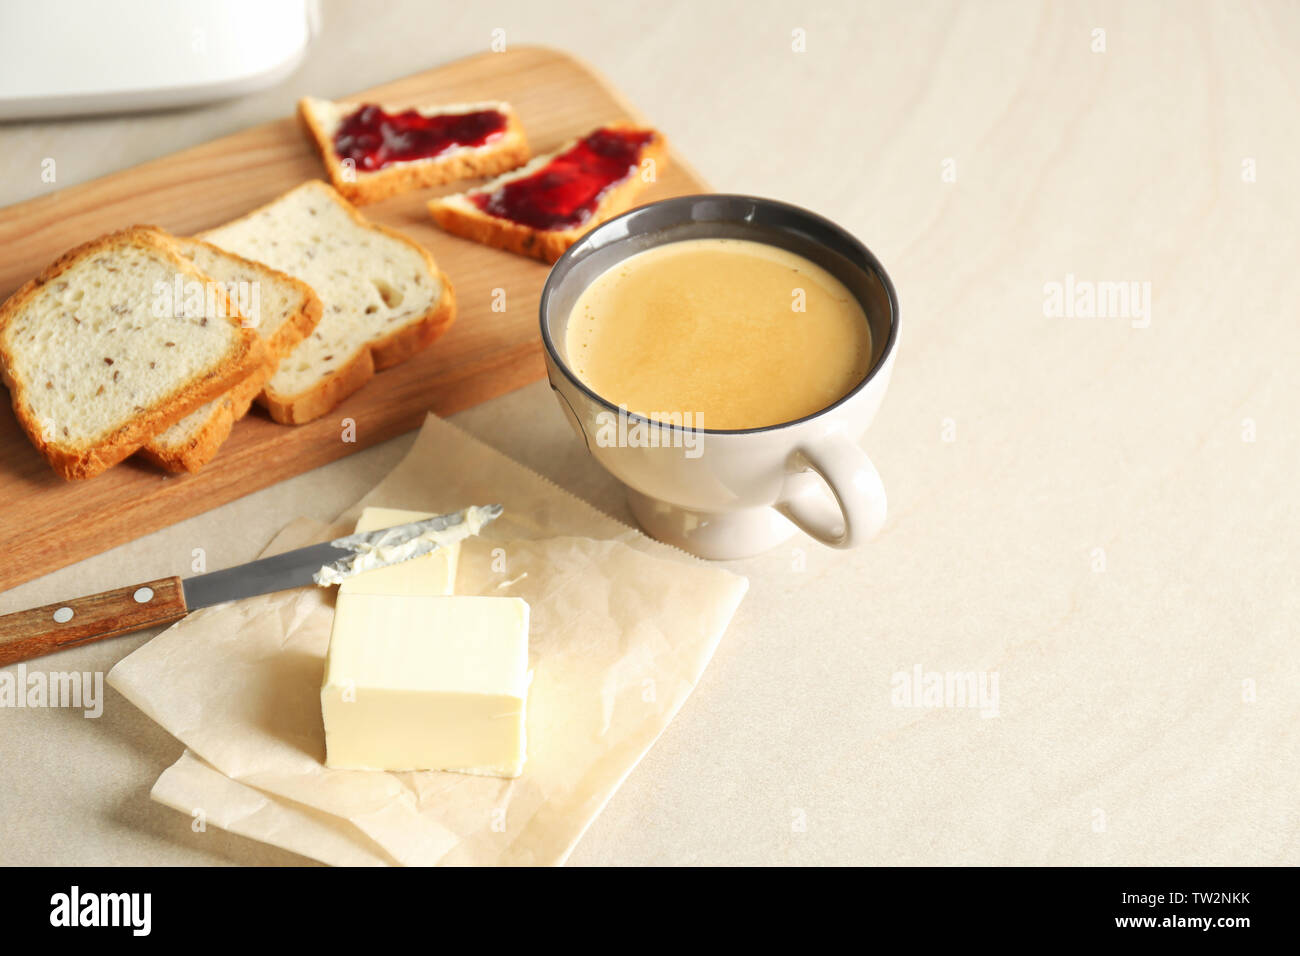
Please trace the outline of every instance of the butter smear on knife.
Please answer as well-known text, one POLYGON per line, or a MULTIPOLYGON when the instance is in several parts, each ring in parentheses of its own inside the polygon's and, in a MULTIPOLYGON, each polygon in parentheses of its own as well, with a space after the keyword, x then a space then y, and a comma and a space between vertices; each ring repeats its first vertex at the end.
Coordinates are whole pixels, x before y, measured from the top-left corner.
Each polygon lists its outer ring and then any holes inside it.
POLYGON ((319 586, 339 584, 356 574, 390 566, 429 554, 437 549, 449 547, 479 533, 482 527, 500 515, 503 509, 499 505, 469 507, 460 512, 431 518, 375 532, 360 532, 331 542, 334 546, 351 550, 353 554, 324 566, 312 577, 319 586))

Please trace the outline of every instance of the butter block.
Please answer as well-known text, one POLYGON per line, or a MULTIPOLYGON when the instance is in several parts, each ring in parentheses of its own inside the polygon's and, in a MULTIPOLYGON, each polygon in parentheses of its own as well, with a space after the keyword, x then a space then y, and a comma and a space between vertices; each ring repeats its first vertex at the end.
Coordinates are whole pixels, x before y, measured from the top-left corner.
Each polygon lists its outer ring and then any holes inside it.
MULTIPOLYGON (((456 541, 427 555, 387 567, 366 571, 344 580, 340 585, 340 593, 381 593, 407 595, 453 595, 461 542, 456 541)), ((358 532, 372 531, 432 517, 432 513, 376 507, 366 507, 358 520, 354 530, 358 532)))
POLYGON ((528 685, 528 604, 519 598, 351 593, 339 593, 321 695, 327 749, 326 766, 333 768, 387 770, 442 770, 516 778, 522 771, 526 757, 525 714, 528 685))

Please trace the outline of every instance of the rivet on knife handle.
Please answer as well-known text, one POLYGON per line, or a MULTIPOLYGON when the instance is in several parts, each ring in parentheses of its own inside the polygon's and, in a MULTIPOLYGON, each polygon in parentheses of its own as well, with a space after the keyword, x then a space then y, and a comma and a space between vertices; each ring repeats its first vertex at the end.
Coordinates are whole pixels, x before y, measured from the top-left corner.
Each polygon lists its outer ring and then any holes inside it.
POLYGON ((34 658, 69 647, 178 621, 187 613, 181 579, 174 576, 0 616, 0 666, 34 658))

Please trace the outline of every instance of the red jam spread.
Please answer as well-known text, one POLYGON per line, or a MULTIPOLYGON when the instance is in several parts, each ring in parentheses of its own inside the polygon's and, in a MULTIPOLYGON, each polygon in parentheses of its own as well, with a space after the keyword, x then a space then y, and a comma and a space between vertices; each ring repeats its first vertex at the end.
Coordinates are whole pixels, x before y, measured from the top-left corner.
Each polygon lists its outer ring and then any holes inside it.
POLYGON ((593 132, 528 176, 506 182, 492 192, 470 193, 468 197, 484 213, 539 230, 562 230, 581 226, 590 219, 606 191, 634 174, 644 148, 655 136, 654 130, 601 128, 593 132))
POLYGON ((333 146, 340 159, 351 159, 358 171, 376 171, 395 163, 434 158, 455 147, 478 147, 486 144, 504 132, 507 125, 506 116, 495 110, 424 115, 414 109, 390 114, 378 106, 367 104, 344 118, 334 136, 333 146))

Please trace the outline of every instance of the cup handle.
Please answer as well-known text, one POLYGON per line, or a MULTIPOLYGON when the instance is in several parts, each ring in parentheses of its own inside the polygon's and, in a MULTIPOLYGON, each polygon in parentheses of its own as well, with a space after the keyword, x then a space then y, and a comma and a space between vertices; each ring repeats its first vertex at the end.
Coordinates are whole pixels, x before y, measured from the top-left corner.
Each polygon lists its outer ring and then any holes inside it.
POLYGON ((812 471, 819 476, 831 492, 834 502, 829 502, 819 488, 814 493, 798 495, 774 505, 775 509, 810 536, 833 548, 852 548, 873 537, 883 525, 887 511, 887 496, 880 477, 864 450, 841 433, 833 433, 815 441, 803 443, 793 452, 787 462, 787 477, 812 471))

